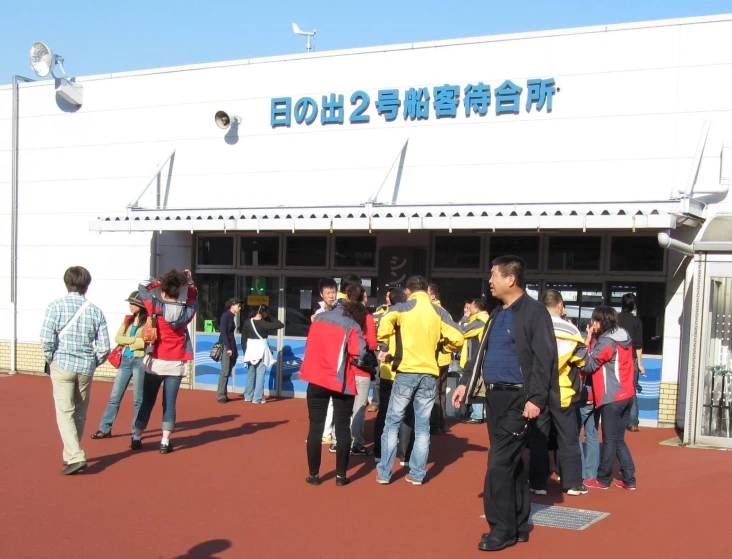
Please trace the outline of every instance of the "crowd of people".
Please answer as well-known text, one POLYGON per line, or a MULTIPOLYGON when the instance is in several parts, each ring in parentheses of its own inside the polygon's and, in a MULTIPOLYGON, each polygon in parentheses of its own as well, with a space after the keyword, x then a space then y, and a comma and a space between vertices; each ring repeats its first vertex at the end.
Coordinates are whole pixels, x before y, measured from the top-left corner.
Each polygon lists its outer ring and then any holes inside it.
MULTIPOLYGON (((549 289, 537 301, 525 293, 524 262, 516 256, 503 256, 493 260, 489 284, 494 308, 483 295, 466 301, 462 317, 456 322, 441 305, 439 287, 416 275, 387 291, 386 304, 373 312, 367 307, 368 295, 357 274, 344 274, 339 285, 331 278, 320 280, 321 302, 312 317, 299 377, 308 383, 306 398, 309 420, 306 451, 309 485, 319 485, 323 444, 336 456, 336 486, 346 486, 350 456, 374 456, 377 484, 389 485, 396 460, 409 469, 405 481, 419 487, 426 479, 431 436, 447 433, 447 381, 452 370, 460 372, 459 385, 452 391, 450 404, 460 410, 466 424, 487 424, 490 444, 483 496, 485 515, 491 530, 479 540, 480 550, 497 551, 529 539, 530 493, 545 494, 552 471, 550 453, 555 446, 555 466, 565 494, 576 495, 611 487, 614 461, 619 460, 621 477, 613 484, 628 491, 636 489, 635 466, 625 438, 626 430, 637 430, 637 386, 642 367, 642 334, 632 293, 623 297, 623 313, 606 306, 595 307, 584 336, 566 315, 562 293, 549 289), (366 444, 366 410, 375 411, 372 449, 366 444), (529 448, 528 469, 524 464, 524 449, 529 448)), ((109 438, 128 382, 134 382, 131 449, 138 450, 161 386, 163 414, 160 453, 171 453, 178 391, 188 363, 193 357, 188 327, 197 309, 197 292, 189 271, 170 270, 159 279, 142 283, 126 300, 131 308, 115 336, 118 371, 108 405, 93 439, 109 438)), ((81 445, 94 370, 108 359, 111 350, 104 313, 84 298, 92 277, 83 267, 71 267, 63 277, 69 294, 49 304, 40 336, 53 387, 58 427, 63 442, 64 476, 86 469, 86 457, 81 445)), ((249 308, 248 318, 239 325, 244 362, 248 370, 244 401, 262 404, 264 376, 273 358, 266 338, 284 326, 265 306, 249 308)), ((220 320, 221 370, 216 400, 228 403, 227 383, 239 355, 234 331, 244 301, 234 298, 227 301, 220 320)))

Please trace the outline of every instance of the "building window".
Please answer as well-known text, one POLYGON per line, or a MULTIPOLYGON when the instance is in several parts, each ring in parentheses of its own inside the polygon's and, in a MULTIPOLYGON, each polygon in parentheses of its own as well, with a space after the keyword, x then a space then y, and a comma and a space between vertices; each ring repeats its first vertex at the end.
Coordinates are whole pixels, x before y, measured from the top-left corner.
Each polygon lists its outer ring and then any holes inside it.
POLYGON ((661 355, 663 348, 663 333, 665 309, 666 282, 616 282, 607 284, 608 296, 608 304, 615 308, 617 312, 621 312, 622 296, 627 293, 635 294, 637 307, 635 313, 643 325, 643 354, 661 355))
POLYGON ((335 268, 369 268, 376 267, 376 249, 377 241, 375 236, 363 237, 336 237, 335 242, 335 268))
POLYGON ((300 267, 319 267, 323 268, 327 266, 327 237, 293 236, 286 239, 286 262, 287 266, 300 267))
POLYGON ((234 266, 234 236, 220 237, 206 237, 198 237, 197 248, 197 264, 200 266, 234 266))
POLYGON ((452 235, 448 236, 435 236, 434 267, 440 269, 479 269, 480 263, 481 240, 479 236, 457 236, 452 235))
POLYGON ((601 236, 570 236, 568 237, 549 237, 549 245, 548 266, 549 270, 599 271, 601 259, 601 236))
POLYGON ((319 307, 320 298, 318 287, 320 278, 314 277, 288 277, 285 281, 285 328, 284 335, 294 337, 306 337, 311 323, 311 317, 319 307))
POLYGON ((629 271, 662 272, 664 265, 664 251, 660 246, 656 237, 640 236, 619 236, 612 237, 610 255, 610 271, 629 271))
POLYGON ((239 266, 262 266, 275 267, 279 266, 279 253, 280 241, 279 237, 255 236, 257 237, 242 237, 240 240, 240 249, 239 266))
POLYGON ((491 236, 489 253, 491 261, 500 256, 512 255, 521 257, 524 260, 526 269, 531 270, 538 270, 539 266, 539 252, 540 240, 538 236, 491 236))
POLYGON ((236 292, 236 277, 232 274, 198 274, 196 280, 198 291, 198 307, 196 315, 196 331, 203 332, 219 332, 219 320, 224 311, 224 305, 227 300, 235 296, 236 292))

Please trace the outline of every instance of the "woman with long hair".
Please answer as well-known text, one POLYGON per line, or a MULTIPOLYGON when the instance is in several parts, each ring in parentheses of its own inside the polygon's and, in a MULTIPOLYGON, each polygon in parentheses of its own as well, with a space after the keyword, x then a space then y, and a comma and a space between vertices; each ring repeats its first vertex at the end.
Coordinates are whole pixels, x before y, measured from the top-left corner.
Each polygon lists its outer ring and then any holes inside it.
POLYGON ((122 399, 130 381, 133 380, 133 396, 134 412, 132 424, 132 428, 134 432, 134 422, 142 402, 144 377, 144 366, 143 362, 145 346, 142 335, 142 330, 148 316, 147 311, 139 297, 139 291, 133 291, 127 299, 131 314, 125 317, 115 337, 115 343, 124 348, 120 365, 114 383, 108 404, 101 420, 99 430, 90 436, 94 439, 110 438, 112 434, 112 425, 117 416, 122 399))
POLYGON ((172 453, 173 447, 170 437, 175 426, 176 414, 176 401, 182 379, 186 375, 188 361, 193 360, 193 349, 187 326, 193 320, 197 307, 197 292, 188 270, 180 271, 174 269, 165 273, 160 279, 140 284, 139 293, 147 311, 156 318, 157 339, 148 346, 145 361, 145 370, 143 390, 143 399, 135 423, 135 432, 132 438, 131 447, 134 451, 142 448, 141 437, 147 426, 161 385, 163 389, 162 438, 160 448, 160 454, 172 453))
POLYGON ((632 404, 635 393, 634 379, 633 346, 630 336, 626 330, 618 326, 617 312, 611 307, 599 306, 594 309, 590 323, 587 327, 586 348, 586 355, 578 354, 585 359, 584 373, 593 375, 592 381, 594 401, 599 410, 603 443, 602 457, 596 478, 584 481, 587 487, 599 489, 608 489, 612 480, 612 469, 616 456, 620 463, 622 479, 615 482, 616 486, 630 490, 636 489, 635 467, 630 451, 625 441, 625 431, 629 424, 632 404))
POLYGON ((244 396, 245 401, 263 405, 266 401, 263 396, 265 375, 273 360, 272 353, 267 341, 269 335, 284 327, 283 323, 271 315, 270 308, 264 305, 257 307, 251 307, 248 320, 244 321, 241 328, 244 354, 243 362, 248 368, 244 396))
POLYGON ((354 362, 362 362, 366 351, 366 344, 359 322, 364 323, 368 316, 365 308, 362 304, 346 300, 338 303, 332 310, 320 313, 315 318, 309 331, 299 378, 309 383, 307 390, 307 401, 310 423, 307 444, 307 454, 309 474, 305 481, 312 485, 320 485, 319 473, 321 462, 321 443, 329 399, 333 400, 335 431, 337 435, 336 452, 336 486, 345 486, 350 482, 346 476, 348 467, 351 443, 350 419, 352 415, 357 388, 354 362))

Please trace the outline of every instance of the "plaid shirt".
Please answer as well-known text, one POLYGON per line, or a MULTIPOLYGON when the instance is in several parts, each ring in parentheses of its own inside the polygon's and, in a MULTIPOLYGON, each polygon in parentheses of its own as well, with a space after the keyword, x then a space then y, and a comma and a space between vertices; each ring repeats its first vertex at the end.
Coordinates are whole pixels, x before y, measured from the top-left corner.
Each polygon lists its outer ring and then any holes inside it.
POLYGON ((47 308, 40 336, 44 355, 47 362, 53 361, 56 365, 65 370, 88 376, 93 375, 96 368, 105 362, 111 349, 105 317, 100 309, 93 304, 89 304, 73 325, 69 328, 60 340, 58 336, 62 329, 69 322, 85 301, 83 296, 75 292, 70 292, 64 297, 54 301, 47 308))

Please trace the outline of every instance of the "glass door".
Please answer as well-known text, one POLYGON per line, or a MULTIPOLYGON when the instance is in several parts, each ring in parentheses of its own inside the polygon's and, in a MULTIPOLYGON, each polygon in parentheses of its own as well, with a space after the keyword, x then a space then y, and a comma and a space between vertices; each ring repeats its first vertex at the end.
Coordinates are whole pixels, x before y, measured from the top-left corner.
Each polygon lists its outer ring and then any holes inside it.
POLYGON ((564 301, 567 318, 578 327, 581 333, 584 333, 586 328, 590 321, 592 313, 595 307, 603 304, 603 288, 601 283, 550 282, 546 282, 546 289, 554 289, 560 292, 564 301))
POLYGON ((701 372, 702 384, 699 399, 701 403, 699 426, 700 438, 714 439, 709 443, 715 446, 732 447, 732 365, 730 347, 730 334, 732 319, 732 264, 723 263, 714 264, 710 263, 707 284, 708 293, 705 299, 708 303, 703 310, 704 337, 701 341, 703 356, 701 362, 703 368, 701 372))

